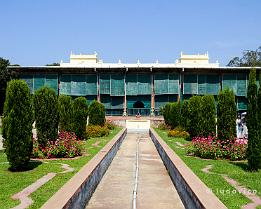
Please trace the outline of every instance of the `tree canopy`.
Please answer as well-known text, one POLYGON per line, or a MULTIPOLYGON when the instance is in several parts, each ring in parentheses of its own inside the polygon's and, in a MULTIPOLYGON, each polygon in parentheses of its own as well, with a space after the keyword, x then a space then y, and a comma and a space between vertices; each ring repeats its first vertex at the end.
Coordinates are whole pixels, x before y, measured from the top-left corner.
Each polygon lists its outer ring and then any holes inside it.
POLYGON ((231 60, 229 62, 227 65, 227 66, 234 67, 254 67, 261 66, 261 46, 254 50, 247 50, 243 51, 243 55, 240 59, 240 57, 235 57, 231 60))

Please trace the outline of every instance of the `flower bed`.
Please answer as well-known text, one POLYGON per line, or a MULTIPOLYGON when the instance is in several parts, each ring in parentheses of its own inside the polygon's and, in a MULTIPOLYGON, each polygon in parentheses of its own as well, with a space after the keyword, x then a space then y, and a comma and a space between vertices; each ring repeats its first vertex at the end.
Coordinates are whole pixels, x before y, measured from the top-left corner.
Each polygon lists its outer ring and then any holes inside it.
POLYGON ((76 133, 68 132, 60 132, 58 136, 58 139, 54 141, 48 141, 46 147, 42 147, 35 138, 34 140, 33 138, 33 150, 32 157, 37 158, 71 158, 76 156, 80 156, 82 153, 82 148, 81 141, 78 140, 75 134, 76 133))
POLYGON ((187 150, 187 154, 192 155, 194 155, 202 158, 215 159, 221 159, 219 158, 234 160, 241 160, 246 158, 247 140, 248 139, 237 139, 237 138, 233 140, 219 140, 214 136, 210 136, 208 137, 195 137, 192 139, 192 143, 188 145, 187 150))

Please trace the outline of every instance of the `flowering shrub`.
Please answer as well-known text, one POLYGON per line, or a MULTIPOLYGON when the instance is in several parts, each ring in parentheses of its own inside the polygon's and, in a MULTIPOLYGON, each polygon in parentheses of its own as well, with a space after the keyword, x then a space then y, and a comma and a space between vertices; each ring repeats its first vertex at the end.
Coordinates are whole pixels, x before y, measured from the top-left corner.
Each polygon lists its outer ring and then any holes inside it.
POLYGON ((32 157, 45 158, 62 158, 62 157, 66 158, 70 158, 81 155, 82 151, 82 149, 81 142, 77 140, 75 133, 67 132, 60 132, 58 136, 58 139, 54 141, 48 141, 46 147, 42 147, 38 142, 38 141, 34 139, 33 142, 33 150, 32 157))
POLYGON ((187 147, 187 154, 194 155, 202 158, 213 159, 221 159, 219 158, 234 160, 240 160, 245 159, 246 155, 247 144, 247 140, 245 139, 223 140, 219 140, 214 136, 210 136, 208 137, 195 137, 192 139, 192 143, 187 147))
POLYGON ((109 132, 109 128, 106 126, 92 125, 88 125, 87 128, 87 132, 86 130, 88 137, 99 137, 108 136, 110 131, 109 132))
POLYGON ((172 130, 171 129, 168 133, 168 137, 179 137, 187 139, 190 137, 189 133, 184 130, 185 129, 179 126, 178 126, 172 130))
POLYGON ((108 120, 105 122, 105 126, 110 130, 114 130, 116 127, 116 125, 112 122, 114 121, 108 120))

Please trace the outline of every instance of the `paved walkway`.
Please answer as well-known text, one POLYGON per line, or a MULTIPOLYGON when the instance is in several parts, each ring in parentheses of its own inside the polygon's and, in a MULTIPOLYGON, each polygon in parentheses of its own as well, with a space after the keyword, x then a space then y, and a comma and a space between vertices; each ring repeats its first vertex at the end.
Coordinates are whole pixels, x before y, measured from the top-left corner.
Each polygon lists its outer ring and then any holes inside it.
POLYGON ((133 208, 133 193, 135 185, 136 159, 136 151, 138 150, 139 154, 138 163, 139 167, 138 171, 137 198, 136 207, 143 209, 154 209, 184 208, 184 207, 161 159, 153 143, 147 134, 139 133, 128 133, 112 163, 108 169, 93 195, 86 208, 89 209, 127 209, 133 208))

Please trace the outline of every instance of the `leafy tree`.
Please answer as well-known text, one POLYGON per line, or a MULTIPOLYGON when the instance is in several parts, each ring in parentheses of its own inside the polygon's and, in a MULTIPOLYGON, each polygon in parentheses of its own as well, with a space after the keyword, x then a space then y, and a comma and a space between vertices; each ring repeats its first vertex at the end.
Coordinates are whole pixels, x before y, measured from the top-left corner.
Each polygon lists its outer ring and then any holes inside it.
POLYGON ((19 170, 25 168, 25 167, 29 161, 33 146, 32 138, 32 134, 33 112, 32 101, 29 88, 25 82, 21 80, 13 80, 8 83, 6 94, 6 98, 4 106, 3 131, 5 151, 8 160, 10 165, 10 170, 19 170))
POLYGON ((202 103, 201 96, 194 96, 190 98, 188 107, 189 111, 189 123, 187 129, 191 137, 193 137, 202 135, 203 132, 202 127, 202 103))
POLYGON ((105 122, 105 108, 103 104, 95 100, 90 104, 89 109, 89 124, 92 125, 97 125, 104 126, 105 122))
POLYGON ((46 66, 60 66, 60 63, 52 63, 50 64, 46 64, 46 66))
POLYGON ((233 90, 231 90, 227 88, 219 93, 218 97, 217 112, 217 124, 218 138, 221 140, 233 140, 236 136, 236 109, 235 96, 233 90))
POLYGON ((189 115, 189 100, 184 100, 182 105, 181 108, 181 117, 180 124, 186 131, 189 125, 190 120, 189 115))
POLYGON ((165 123, 165 124, 170 126, 171 123, 169 115, 170 110, 171 106, 171 103, 168 103, 164 106, 163 111, 163 115, 165 123))
POLYGON ((229 62, 227 66, 236 67, 250 67, 261 66, 261 46, 255 50, 247 50, 243 51, 243 55, 240 59, 240 57, 235 57, 231 60, 229 62))
POLYGON ((202 126, 203 136, 207 137, 207 136, 211 135, 215 135, 216 129, 216 112, 215 101, 214 96, 210 95, 206 95, 202 97, 202 126))
POLYGON ((11 73, 7 68, 8 64, 9 66, 10 64, 9 60, 4 59, 0 57, 0 115, 2 114, 3 110, 4 103, 5 99, 5 95, 7 84, 7 83, 11 78, 11 73))
POLYGON ((260 100, 260 98, 257 98, 257 93, 256 76, 256 72, 253 68, 250 73, 249 78, 249 82, 247 95, 248 99, 247 113, 247 117, 248 137, 248 141, 247 156, 249 169, 253 171, 257 171, 261 164, 261 157, 260 138, 260 121, 257 119, 260 117, 260 113, 257 111, 261 109, 258 107, 258 103, 260 100))
POLYGON ((73 103, 73 116, 72 131, 75 132, 76 136, 81 139, 87 138, 86 137, 86 130, 88 111, 88 106, 86 98, 82 97, 79 97, 75 99, 73 103))
POLYGON ((72 127, 72 123, 73 107, 73 102, 71 97, 66 95, 60 95, 58 99, 58 103, 59 119, 59 130, 64 131, 71 131, 72 127))
POLYGON ((41 88, 35 92, 34 97, 34 103, 35 117, 37 133, 38 142, 44 147, 45 147, 48 141, 51 140, 56 140, 58 135, 58 100, 54 90, 48 87, 43 87, 41 88))

